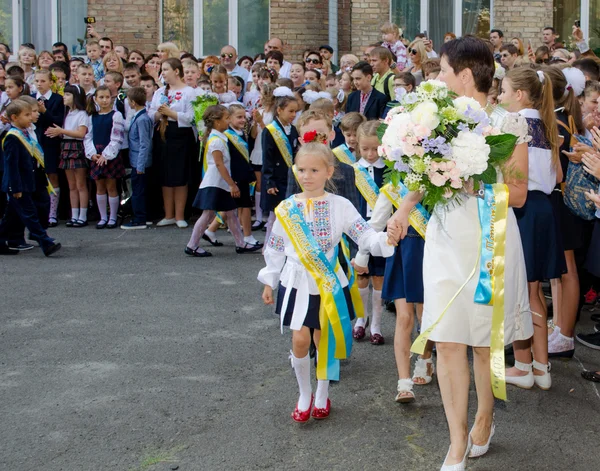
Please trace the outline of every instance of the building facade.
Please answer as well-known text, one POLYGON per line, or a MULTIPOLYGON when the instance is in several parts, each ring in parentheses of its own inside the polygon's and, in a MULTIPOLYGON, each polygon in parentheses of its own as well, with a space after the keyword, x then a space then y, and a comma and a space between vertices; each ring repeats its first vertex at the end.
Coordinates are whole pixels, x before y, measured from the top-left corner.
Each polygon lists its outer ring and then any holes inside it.
POLYGON ((94 17, 99 34, 111 37, 115 42, 146 53, 155 51, 158 42, 175 41, 181 49, 202 56, 218 53, 222 45, 233 44, 241 55, 253 55, 261 51, 267 38, 275 36, 282 38, 286 45, 286 57, 297 59, 304 49, 331 43, 337 50, 338 55, 350 52, 359 54, 364 46, 380 40, 379 26, 386 21, 393 21, 403 29, 406 37, 411 38, 418 32, 426 32, 436 47, 440 45, 446 32, 453 32, 458 35, 471 34, 486 37, 491 27, 503 30, 507 38, 519 37, 535 46, 541 45, 541 28, 552 24, 560 34, 560 39, 568 44, 573 23, 580 20, 582 30, 593 48, 600 48, 600 0, 289 0, 0 0, 0 41, 17 48, 21 43, 32 42, 38 50, 49 49, 53 42, 61 41, 67 44, 72 54, 82 54, 85 37, 84 17, 94 17))

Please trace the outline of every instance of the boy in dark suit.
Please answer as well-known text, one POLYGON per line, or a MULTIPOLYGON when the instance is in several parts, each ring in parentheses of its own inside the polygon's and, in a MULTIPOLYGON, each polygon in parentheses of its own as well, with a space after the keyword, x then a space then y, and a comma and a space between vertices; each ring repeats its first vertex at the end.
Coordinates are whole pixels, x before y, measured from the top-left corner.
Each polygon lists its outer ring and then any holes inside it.
POLYGON ((122 225, 121 229, 146 229, 146 168, 150 167, 152 162, 152 142, 154 123, 147 113, 145 106, 146 102, 146 94, 143 88, 135 87, 128 90, 127 97, 130 107, 135 113, 131 121, 128 134, 129 156, 132 169, 131 175, 133 220, 129 223, 122 225))
POLYGON ((37 209, 31 194, 35 191, 35 184, 33 158, 43 159, 27 129, 32 125, 32 109, 29 104, 21 100, 15 100, 6 108, 6 113, 12 125, 2 143, 4 158, 4 173, 2 181, 2 191, 8 193, 8 204, 3 218, 0 222, 0 245, 6 245, 9 241, 10 234, 14 233, 15 222, 19 220, 28 228, 31 234, 31 238, 37 241, 46 256, 50 256, 61 248, 60 244, 51 239, 41 225, 37 213, 37 209))
POLYGON ((65 109, 62 96, 51 91, 52 81, 50 71, 42 69, 35 72, 35 79, 36 87, 38 91, 34 97, 38 100, 38 106, 40 114, 36 127, 36 134, 40 145, 44 152, 44 168, 52 185, 55 189, 55 194, 50 195, 49 227, 54 227, 58 224, 57 215, 60 194, 58 174, 57 172, 60 154, 60 139, 51 138, 45 134, 47 129, 56 125, 60 127, 64 126, 65 109))
POLYGON ((346 112, 358 112, 365 116, 368 120, 380 119, 384 114, 388 100, 386 95, 376 90, 371 84, 373 77, 373 70, 370 64, 365 61, 361 61, 354 66, 351 74, 353 82, 357 90, 349 95, 346 108, 346 112))

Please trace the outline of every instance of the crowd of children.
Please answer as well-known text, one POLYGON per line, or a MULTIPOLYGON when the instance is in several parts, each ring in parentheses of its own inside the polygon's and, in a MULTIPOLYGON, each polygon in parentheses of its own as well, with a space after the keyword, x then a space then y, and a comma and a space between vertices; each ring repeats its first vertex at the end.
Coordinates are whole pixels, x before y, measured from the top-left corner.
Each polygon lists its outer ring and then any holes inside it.
MULTIPOLYGON (((87 58, 71 57, 56 43, 54 55, 25 44, 17 53, 18 62, 0 62, 0 120, 2 171, 0 254, 15 254, 35 247, 26 241, 24 228, 48 257, 61 247, 46 232, 61 222, 72 228, 86 227, 93 211, 97 229, 143 229, 157 219, 156 227, 175 226, 184 229, 193 211, 201 212, 184 252, 199 259, 213 255, 201 247, 201 241, 220 247, 216 231, 225 223, 235 240, 237 254, 264 251, 266 266, 259 274, 265 303, 274 304, 283 324, 293 330, 292 362, 301 394, 292 416, 298 422, 329 416, 328 380, 338 378, 339 367, 328 348, 334 342, 349 354, 352 342, 364 339, 368 328, 372 345, 383 345, 382 318, 384 301, 393 302, 396 313, 394 348, 398 372, 397 403, 415 401, 413 386, 431 383, 434 372, 431 343, 418 358, 411 376, 409 348, 415 315, 420 324, 424 301, 423 266, 425 240, 413 228, 396 247, 388 244, 399 235, 386 223, 397 207, 384 190, 385 165, 378 153, 378 126, 391 107, 425 80, 448 77, 448 60, 438 58, 431 41, 423 34, 408 43, 397 26, 387 23, 381 27, 382 41, 365 48, 363 60, 349 53, 335 66, 330 46, 306 50, 301 61, 286 62, 279 38, 269 40, 262 55, 237 59, 235 48, 226 45, 219 55, 199 59, 164 42, 153 55, 113 46, 108 38, 87 41, 87 58), (313 340, 318 350, 316 397, 311 396, 309 348, 313 340), (131 198, 130 221, 121 220, 124 194, 131 198), (264 245, 252 233, 265 230, 264 245)), ((528 125, 529 176, 526 203, 514 211, 523 243, 534 329, 533 339, 514 342, 515 366, 507 371, 507 382, 523 387, 551 388, 549 357, 574 355, 574 329, 585 292, 592 292, 600 272, 600 238, 598 182, 600 178, 600 60, 588 52, 560 63, 536 64, 534 53, 520 62, 509 60, 516 47, 498 46, 495 31, 486 46, 497 55, 496 71, 487 96, 490 107, 500 102, 510 112, 519 114, 528 125), (541 283, 551 280, 554 324, 546 329, 547 306, 541 283), (575 190, 585 177, 596 187, 584 194, 575 190)), ((600 350, 600 333, 576 337, 581 343, 600 350)), ((589 372, 589 379, 600 380, 600 373, 589 372)), ((453 33, 446 34, 446 41, 455 41, 453 33)), ((1 44, 0 54, 11 53, 1 44)))

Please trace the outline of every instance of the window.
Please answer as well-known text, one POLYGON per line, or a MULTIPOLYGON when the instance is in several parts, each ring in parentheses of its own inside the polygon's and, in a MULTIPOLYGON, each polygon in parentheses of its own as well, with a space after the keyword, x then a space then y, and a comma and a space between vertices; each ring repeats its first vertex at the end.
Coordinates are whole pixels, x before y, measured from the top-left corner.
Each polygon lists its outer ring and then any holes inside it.
POLYGON ((22 0, 22 30, 21 43, 32 43, 35 47, 38 53, 43 50, 49 50, 52 44, 52 22, 48 21, 52 16, 52 2, 45 0, 22 0))
POLYGON ((8 45, 11 50, 13 49, 12 18, 13 20, 12 4, 12 0, 0 0, 0 42, 8 45))
POLYGON ((222 47, 229 44, 237 48, 239 56, 247 54, 252 55, 262 51, 264 43, 268 38, 269 32, 269 0, 162 0, 162 41, 174 41, 181 49, 193 53, 197 56, 218 55, 222 47))
MULTIPOLYGON (((572 34, 572 27, 575 21, 581 18, 581 0, 554 0, 554 23, 553 25, 558 35, 557 42, 562 42, 566 44, 570 42, 569 38, 572 34)), ((540 25, 543 27, 548 25, 540 25)))
POLYGON ((79 0, 59 0, 58 7, 58 40, 66 44, 70 55, 85 55, 85 47, 86 25, 83 20, 87 15, 87 2, 82 2, 79 0))
POLYGON ((391 20, 403 29, 405 37, 409 40, 413 39, 418 32, 425 32, 433 40, 434 46, 438 50, 443 42, 445 33, 454 32, 457 36, 472 34, 482 37, 487 37, 491 28, 491 13, 493 5, 493 0, 391 0, 391 20))
POLYGON ((596 55, 600 56, 600 3, 596 1, 590 1, 589 29, 589 45, 594 51, 596 55))
POLYGON ((173 42, 183 51, 193 51, 193 23, 194 17, 193 0, 163 0, 162 19, 163 17, 163 42, 173 42))

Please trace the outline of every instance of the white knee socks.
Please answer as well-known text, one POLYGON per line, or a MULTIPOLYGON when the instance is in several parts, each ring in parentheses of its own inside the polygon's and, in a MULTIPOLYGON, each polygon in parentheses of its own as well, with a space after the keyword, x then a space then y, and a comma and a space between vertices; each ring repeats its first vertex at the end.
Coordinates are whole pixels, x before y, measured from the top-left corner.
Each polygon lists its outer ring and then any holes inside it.
POLYGON ((370 289, 368 286, 365 288, 359 288, 359 293, 363 304, 364 310, 364 318, 358 318, 356 322, 355 327, 365 327, 367 321, 369 316, 369 297, 370 289))
POLYGON ((256 190, 255 195, 255 211, 256 221, 261 222, 263 221, 263 214, 260 203, 261 203, 261 192, 256 190))
POLYGON ((312 393, 310 371, 310 366, 311 360, 308 354, 303 358, 297 358, 291 352, 292 365, 295 371, 300 393, 298 404, 298 411, 304 411, 308 410, 310 406, 312 393))
POLYGON ((97 194, 96 197, 99 212, 101 221, 108 222, 107 209, 107 202, 108 198, 107 194, 97 194))
POLYGON ((381 320, 383 307, 381 298, 382 292, 381 290, 373 290, 372 297, 372 314, 371 329, 370 327, 371 334, 381 334, 381 320))
POLYGON ((329 380, 318 380, 318 383, 315 398, 315 408, 323 409, 327 407, 329 380))
POLYGON ((49 218, 52 219, 57 220, 57 214, 60 196, 60 190, 59 188, 55 188, 55 193, 57 194, 50 194, 50 205, 49 218))
POLYGON ((117 195, 116 197, 108 197, 109 206, 110 208, 110 212, 109 221, 114 222, 116 222, 118 217, 118 210, 120 199, 117 195))

